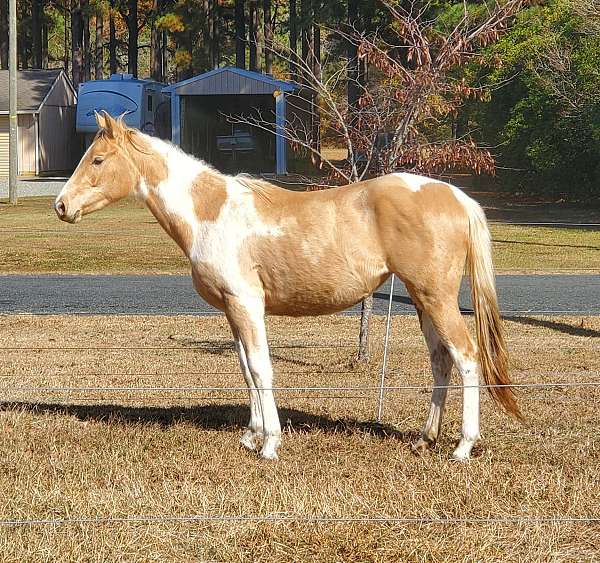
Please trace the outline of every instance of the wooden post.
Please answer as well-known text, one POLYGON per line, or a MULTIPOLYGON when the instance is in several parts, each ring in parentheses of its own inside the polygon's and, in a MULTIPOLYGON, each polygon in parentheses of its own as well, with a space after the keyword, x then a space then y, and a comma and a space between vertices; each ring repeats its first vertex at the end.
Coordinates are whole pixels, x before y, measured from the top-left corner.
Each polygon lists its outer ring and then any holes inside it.
POLYGON ((9 198, 10 204, 17 205, 17 185, 18 163, 18 155, 17 134, 18 130, 17 105, 17 19, 16 0, 9 0, 9 198))

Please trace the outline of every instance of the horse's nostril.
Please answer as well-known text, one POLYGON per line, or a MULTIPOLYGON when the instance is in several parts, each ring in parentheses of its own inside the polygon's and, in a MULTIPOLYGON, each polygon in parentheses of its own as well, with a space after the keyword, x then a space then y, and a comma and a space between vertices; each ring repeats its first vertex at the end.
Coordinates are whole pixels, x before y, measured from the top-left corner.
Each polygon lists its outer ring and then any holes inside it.
POLYGON ((59 201, 55 203, 55 210, 58 216, 60 217, 64 217, 66 210, 65 204, 61 201, 59 201))

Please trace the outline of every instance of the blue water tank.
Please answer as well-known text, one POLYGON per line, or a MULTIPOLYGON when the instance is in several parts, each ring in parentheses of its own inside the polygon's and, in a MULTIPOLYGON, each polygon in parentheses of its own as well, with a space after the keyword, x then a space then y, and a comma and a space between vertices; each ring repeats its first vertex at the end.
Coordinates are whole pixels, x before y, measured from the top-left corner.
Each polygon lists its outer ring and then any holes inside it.
POLYGON ((94 112, 106 111, 113 117, 124 115, 125 123, 146 133, 164 138, 170 138, 170 95, 161 92, 165 85, 151 80, 136 79, 130 74, 114 74, 107 80, 97 80, 81 83, 79 87, 76 118, 76 130, 81 133, 94 133, 98 130, 94 112))

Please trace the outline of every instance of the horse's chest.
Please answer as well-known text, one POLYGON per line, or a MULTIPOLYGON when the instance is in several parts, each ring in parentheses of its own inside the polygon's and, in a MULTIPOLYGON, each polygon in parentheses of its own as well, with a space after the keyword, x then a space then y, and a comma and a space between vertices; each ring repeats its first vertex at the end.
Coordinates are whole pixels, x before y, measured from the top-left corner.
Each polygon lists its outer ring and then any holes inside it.
POLYGON ((206 228, 196 242, 190 254, 195 288, 202 297, 214 306, 222 308, 224 294, 242 294, 246 292, 248 285, 247 264, 239 257, 243 256, 244 244, 244 237, 235 237, 235 230, 226 228, 206 228))
POLYGON ((224 301, 223 297, 227 290, 227 283, 221 272, 217 269, 206 263, 194 263, 192 266, 192 275, 194 287, 200 296, 211 305, 222 310, 224 307, 224 301))

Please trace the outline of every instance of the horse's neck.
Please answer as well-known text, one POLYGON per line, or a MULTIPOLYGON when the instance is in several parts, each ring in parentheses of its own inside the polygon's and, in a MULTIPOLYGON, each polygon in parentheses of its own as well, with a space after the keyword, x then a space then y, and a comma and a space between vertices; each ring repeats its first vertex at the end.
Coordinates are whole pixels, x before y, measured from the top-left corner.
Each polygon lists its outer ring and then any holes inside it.
POLYGON ((222 183, 224 191, 227 178, 200 161, 184 153, 176 147, 156 139, 150 139, 149 143, 152 148, 152 155, 145 155, 146 162, 140 166, 141 184, 139 195, 164 229, 188 255, 197 232, 197 228, 203 211, 211 215, 210 209, 219 204, 214 200, 219 198, 214 189, 215 184, 222 183))

